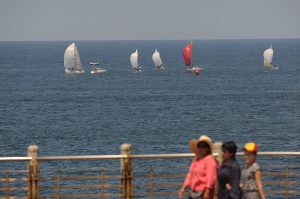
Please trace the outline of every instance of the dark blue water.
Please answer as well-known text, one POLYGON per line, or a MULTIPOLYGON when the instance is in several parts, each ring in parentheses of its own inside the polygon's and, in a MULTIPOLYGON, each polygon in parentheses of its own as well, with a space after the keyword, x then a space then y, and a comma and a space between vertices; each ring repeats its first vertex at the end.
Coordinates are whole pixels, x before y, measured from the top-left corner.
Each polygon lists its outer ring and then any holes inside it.
POLYGON ((68 76, 64 74, 63 60, 64 50, 72 42, 0 42, 0 152, 1 156, 26 156, 27 147, 31 144, 37 144, 40 148, 40 155, 118 154, 121 143, 132 143, 134 153, 180 153, 189 152, 188 139, 197 138, 202 134, 207 134, 215 141, 235 140, 240 148, 248 141, 256 141, 262 151, 300 151, 299 133, 300 125, 300 40, 290 40, 222 40, 194 41, 194 58, 206 69, 198 76, 185 72, 182 54, 182 49, 189 41, 80 41, 76 42, 86 74, 78 76, 68 76), (265 72, 262 67, 262 52, 272 44, 274 51, 274 63, 280 67, 279 71, 265 72), (140 73, 132 73, 128 55, 136 49, 139 51, 139 62, 144 70, 140 73), (92 75, 89 72, 88 62, 97 59, 107 68, 107 73, 92 75), (155 70, 151 58, 155 47, 159 50, 167 70, 155 70))

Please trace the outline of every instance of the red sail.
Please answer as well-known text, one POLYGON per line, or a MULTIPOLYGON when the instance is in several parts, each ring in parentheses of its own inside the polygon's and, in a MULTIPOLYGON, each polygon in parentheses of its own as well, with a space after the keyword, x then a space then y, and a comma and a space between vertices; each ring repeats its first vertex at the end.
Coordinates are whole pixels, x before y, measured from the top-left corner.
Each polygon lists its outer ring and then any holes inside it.
POLYGON ((192 42, 190 42, 183 50, 183 54, 186 66, 192 65, 191 64, 192 48, 192 42))

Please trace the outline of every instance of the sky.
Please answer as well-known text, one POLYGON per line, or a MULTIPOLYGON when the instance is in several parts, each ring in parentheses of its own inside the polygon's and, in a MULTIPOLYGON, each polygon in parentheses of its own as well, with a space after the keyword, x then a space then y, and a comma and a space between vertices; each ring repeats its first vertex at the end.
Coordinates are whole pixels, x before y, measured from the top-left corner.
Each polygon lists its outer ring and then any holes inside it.
POLYGON ((163 40, 208 39, 238 39, 275 38, 300 38, 300 0, 0 0, 0 41, 49 41, 72 40, 163 40))

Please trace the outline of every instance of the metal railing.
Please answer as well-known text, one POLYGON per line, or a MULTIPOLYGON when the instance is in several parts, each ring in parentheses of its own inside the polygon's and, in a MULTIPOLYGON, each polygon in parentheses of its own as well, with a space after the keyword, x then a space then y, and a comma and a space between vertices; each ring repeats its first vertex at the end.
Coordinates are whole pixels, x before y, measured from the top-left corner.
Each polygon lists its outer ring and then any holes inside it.
MULTIPOLYGON (((194 157, 194 153, 174 154, 131 154, 131 145, 125 144, 121 146, 121 155, 98 155, 76 156, 58 156, 38 157, 38 146, 32 146, 28 147, 28 157, 0 157, 0 162, 4 162, 8 163, 15 162, 7 169, 2 169, 4 165, 0 164, 0 199, 3 198, 173 198, 177 196, 177 193, 183 181, 192 157, 194 157)), ((268 158, 262 166, 264 187, 268 196, 274 198, 300 198, 300 163, 298 159, 300 152, 258 152, 259 159, 268 158)), ((215 147, 214 156, 220 160, 220 143, 215 143, 215 147)), ((238 159, 243 153, 237 153, 238 159)))

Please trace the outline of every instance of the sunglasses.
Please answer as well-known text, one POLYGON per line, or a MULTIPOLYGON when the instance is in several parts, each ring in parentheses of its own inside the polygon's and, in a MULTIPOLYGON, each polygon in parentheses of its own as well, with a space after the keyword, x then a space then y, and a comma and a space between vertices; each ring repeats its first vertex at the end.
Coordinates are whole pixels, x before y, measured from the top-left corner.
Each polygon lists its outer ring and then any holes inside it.
POLYGON ((208 144, 207 143, 199 142, 197 145, 198 148, 209 148, 208 144))

